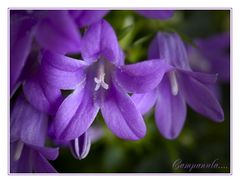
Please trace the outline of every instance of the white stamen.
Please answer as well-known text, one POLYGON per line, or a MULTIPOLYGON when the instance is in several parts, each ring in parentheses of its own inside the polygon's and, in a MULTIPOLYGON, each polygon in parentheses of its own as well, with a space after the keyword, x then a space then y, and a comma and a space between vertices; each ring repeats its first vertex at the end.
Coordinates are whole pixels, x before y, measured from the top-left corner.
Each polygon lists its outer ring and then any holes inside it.
POLYGON ((78 158, 80 156, 79 151, 79 142, 78 138, 76 138, 74 139, 74 143, 75 149, 74 150, 78 158))
POLYGON ((171 71, 169 74, 170 83, 171 85, 171 89, 172 95, 176 96, 177 95, 179 90, 177 80, 175 71, 171 71))
POLYGON ((14 156, 14 160, 16 161, 19 160, 19 159, 21 156, 24 144, 22 141, 18 141, 16 149, 14 156))
POLYGON ((94 91, 95 89, 95 91, 99 90, 99 89, 101 86, 105 89, 107 90, 109 87, 110 86, 106 83, 105 82, 104 80, 105 76, 104 70, 104 66, 102 63, 99 67, 99 70, 98 77, 95 77, 94 80, 96 84, 94 91))
POLYGON ((89 135, 87 133, 84 140, 84 149, 85 149, 82 154, 81 157, 81 159, 83 159, 88 155, 90 148, 91 144, 91 140, 89 135))

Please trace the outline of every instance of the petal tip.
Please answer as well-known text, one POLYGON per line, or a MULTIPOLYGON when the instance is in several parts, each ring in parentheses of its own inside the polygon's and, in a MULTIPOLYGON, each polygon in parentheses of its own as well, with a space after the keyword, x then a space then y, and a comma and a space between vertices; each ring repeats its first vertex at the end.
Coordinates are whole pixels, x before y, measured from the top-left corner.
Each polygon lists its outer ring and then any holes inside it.
POLYGON ((220 123, 224 122, 225 118, 224 112, 222 110, 221 112, 214 120, 215 122, 220 123))
POLYGON ((178 138, 180 134, 181 131, 177 132, 169 131, 171 132, 162 132, 160 131, 161 134, 165 139, 170 140, 174 140, 178 138))

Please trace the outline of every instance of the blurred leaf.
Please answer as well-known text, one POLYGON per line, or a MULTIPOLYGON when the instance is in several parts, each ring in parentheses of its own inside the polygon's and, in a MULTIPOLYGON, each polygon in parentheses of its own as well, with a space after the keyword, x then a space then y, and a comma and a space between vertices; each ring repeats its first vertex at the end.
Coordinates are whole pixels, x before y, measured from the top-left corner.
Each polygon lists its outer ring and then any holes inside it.
POLYGON ((124 28, 120 31, 118 36, 118 40, 124 39, 127 35, 128 34, 133 31, 134 27, 134 25, 130 25, 124 28))
POLYGON ((148 41, 149 41, 153 38, 154 34, 150 34, 150 35, 145 36, 135 41, 132 46, 134 47, 135 46, 141 45, 142 44, 148 41))
POLYGON ((123 50, 125 50, 129 48, 132 43, 133 40, 136 34, 136 28, 135 26, 131 26, 126 32, 125 34, 124 32, 125 35, 121 37, 123 38, 119 39, 119 43, 123 50))
POLYGON ((124 149, 120 148, 122 147, 118 145, 116 145, 116 143, 110 146, 108 146, 108 147, 105 151, 103 159, 103 165, 108 172, 114 172, 114 169, 117 169, 121 164, 124 160, 125 158, 124 149))

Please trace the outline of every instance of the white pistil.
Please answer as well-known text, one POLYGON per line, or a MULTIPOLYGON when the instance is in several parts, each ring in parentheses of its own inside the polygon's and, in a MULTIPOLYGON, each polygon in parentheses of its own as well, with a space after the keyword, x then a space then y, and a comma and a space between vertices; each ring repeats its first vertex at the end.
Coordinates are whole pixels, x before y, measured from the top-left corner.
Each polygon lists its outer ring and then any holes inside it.
POLYGON ((22 141, 18 141, 16 149, 14 156, 14 160, 16 161, 19 160, 19 159, 21 156, 24 144, 22 141))
POLYGON ((177 80, 175 71, 171 71, 169 74, 170 83, 171 85, 171 89, 172 95, 176 96, 177 95, 179 90, 177 80))
POLYGON ((96 84, 94 91, 95 89, 95 91, 99 90, 99 89, 101 86, 105 89, 107 90, 109 87, 109 86, 106 82, 105 84, 104 78, 105 80, 104 65, 101 63, 100 63, 98 75, 98 77, 95 77, 94 80, 96 84))

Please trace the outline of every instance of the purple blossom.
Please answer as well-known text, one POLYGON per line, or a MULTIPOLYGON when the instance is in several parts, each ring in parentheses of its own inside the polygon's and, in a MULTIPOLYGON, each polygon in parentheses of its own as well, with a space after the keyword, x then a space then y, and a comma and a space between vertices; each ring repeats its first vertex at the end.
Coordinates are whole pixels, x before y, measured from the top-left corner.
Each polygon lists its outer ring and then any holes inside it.
POLYGON ((148 17, 146 18, 159 19, 163 20, 171 18, 173 16, 174 12, 173 10, 136 10, 136 12, 143 16, 148 17))
POLYGON ((64 54, 66 53, 79 51, 80 41, 80 35, 77 27, 73 20, 69 15, 67 11, 20 11, 16 10, 11 12, 10 35, 10 85, 11 95, 16 89, 22 80, 21 76, 29 55, 32 51, 36 51, 36 49, 43 48, 56 52, 64 54))
MULTIPOLYGON (((48 160, 55 160, 58 155, 58 149, 44 146, 48 136, 59 146, 66 145, 71 151, 73 156, 79 160, 84 159, 90 151, 91 143, 95 140, 92 134, 97 138, 103 134, 92 132, 91 126, 100 110, 107 127, 117 136, 127 140, 137 140, 143 138, 146 132, 146 128, 142 114, 146 114, 155 104, 155 117, 158 129, 165 138, 172 139, 176 138, 183 127, 187 111, 186 104, 190 105, 195 111, 218 122, 224 119, 222 108, 211 91, 218 76, 197 72, 193 72, 189 64, 186 50, 183 43, 177 34, 165 33, 159 33, 150 45, 149 52, 149 60, 128 65, 124 64, 125 55, 119 45, 114 30, 108 22, 102 19, 110 11, 106 10, 42 11, 16 11, 11 11, 10 38, 10 83, 11 101, 10 146, 10 172, 57 172, 48 160), (68 56, 68 55, 81 53, 81 59, 75 59, 68 56), (70 94, 64 99, 63 90, 71 90, 70 94), (84 28, 83 38, 80 32, 80 28, 84 28)), ((219 73, 223 79, 229 78, 229 74, 215 64, 224 65, 229 58, 225 51, 229 45, 229 34, 205 40, 197 40, 198 49, 192 49, 189 55, 200 55, 208 60, 211 69, 202 71, 212 73, 219 73), (215 50, 210 52, 210 48, 215 46, 215 50)), ((136 10, 139 14, 148 18, 159 19, 167 19, 173 16, 174 11, 156 10, 136 10)), ((200 61, 200 58, 193 61, 200 61)))
POLYGON ((189 46, 188 52, 190 64, 193 70, 196 71, 208 73, 218 73, 219 79, 219 81, 225 82, 229 82, 230 78, 230 37, 229 32, 225 32, 227 33, 222 33, 203 39, 199 39, 195 40, 196 48, 190 47, 189 46))
POLYGON ((27 99, 34 107, 43 112, 53 115, 55 114, 57 108, 62 100, 61 92, 48 85, 41 77, 41 73, 39 69, 41 62, 39 54, 41 47, 61 54, 79 52, 81 37, 76 24, 67 11, 58 11, 33 11, 28 13, 27 11, 12 11, 11 18, 11 58, 10 62, 11 68, 11 93, 13 93, 17 86, 23 82, 23 90, 27 99))
POLYGON ((11 138, 11 155, 10 160, 11 164, 10 169, 11 172, 22 172, 20 173, 29 172, 50 172, 54 173, 56 171, 48 161, 49 160, 53 160, 57 158, 58 154, 58 148, 53 148, 45 147, 44 145, 46 137, 47 128, 48 116, 32 107, 25 99, 22 95, 20 95, 12 109, 11 114, 11 122, 10 126, 11 134, 10 132, 11 138))
POLYGON ((161 80, 163 75, 169 68, 162 60, 151 60, 129 65, 124 65, 124 56, 118 44, 117 38, 111 26, 103 20, 89 27, 82 39, 81 53, 84 61, 79 60, 67 57, 59 54, 55 54, 47 51, 43 52, 42 66, 43 78, 54 87, 62 89, 74 89, 73 93, 66 98, 60 106, 52 123, 50 133, 57 139, 66 141, 75 139, 82 135, 91 125, 100 109, 104 119, 109 129, 116 135, 121 138, 132 140, 136 140, 145 136, 146 128, 143 119, 127 92, 146 92, 156 87, 161 80))
POLYGON ((78 26, 82 28, 82 27, 89 26, 95 23, 96 23, 102 19, 109 11, 110 10, 70 10, 69 13, 73 18, 78 26))
MULTIPOLYGON (((92 25, 92 24, 96 23, 102 19, 106 15, 111 11, 109 10, 70 10, 69 13, 75 21, 76 23, 80 28, 92 25)), ((137 13, 147 18, 158 19, 164 20, 167 19, 171 18, 173 16, 174 12, 173 10, 136 10, 137 13)))
POLYGON ((188 62, 187 52, 181 39, 176 33, 158 33, 156 37, 152 42, 149 48, 149 59, 165 58, 163 60, 173 68, 164 75, 163 79, 159 85, 151 92, 144 94, 134 94, 132 97, 138 109, 144 114, 147 112, 156 104, 155 109, 155 118, 157 126, 160 132, 165 138, 172 139, 177 137, 183 127, 187 111, 186 104, 190 105, 195 111, 203 115, 212 119, 213 121, 220 122, 224 120, 224 114, 222 109, 216 98, 208 88, 209 85, 213 85, 217 79, 216 75, 210 75, 192 71, 188 62))
MULTIPOLYGON (((54 115, 58 106, 62 100, 62 96, 60 90, 56 89, 45 82, 41 76, 41 69, 40 71, 41 59, 39 54, 41 47, 61 54, 80 52, 80 33, 74 21, 67 11, 11 11, 11 36, 10 34, 11 42, 10 48, 11 54, 11 58, 10 62, 11 68, 11 80, 10 85, 11 91, 11 95, 13 95, 18 86, 23 83, 23 91, 27 100, 34 106, 28 107, 31 105, 25 101, 18 102, 22 110, 19 111, 18 118, 22 118, 28 122, 31 122, 24 115, 35 108, 39 110, 38 112, 34 111, 36 115, 32 118, 37 117, 37 113, 47 116, 45 115, 49 114, 54 115), (20 112, 23 112, 22 116, 20 112)), ((39 169, 45 164, 45 172, 46 171, 54 172, 53 168, 47 165, 47 161, 44 156, 52 160, 54 156, 47 157, 49 156, 43 151, 53 151, 43 147, 39 147, 28 143, 20 139, 11 143, 11 148, 14 156, 14 151, 21 152, 17 160, 18 161, 11 161, 11 172, 40 171, 44 171, 39 169), (29 154, 33 154, 34 158, 30 158, 29 154), (23 162, 30 162, 30 164, 26 163, 22 166, 23 162)), ((14 123, 13 129, 21 130, 19 123, 14 123)), ((14 112, 10 119, 14 121, 15 114, 19 110, 15 107, 14 112)), ((28 130, 24 135, 30 135, 32 134, 28 130)), ((81 150, 85 152, 85 157, 88 152, 84 149, 81 150)), ((15 134, 11 130, 11 134, 15 134)))

